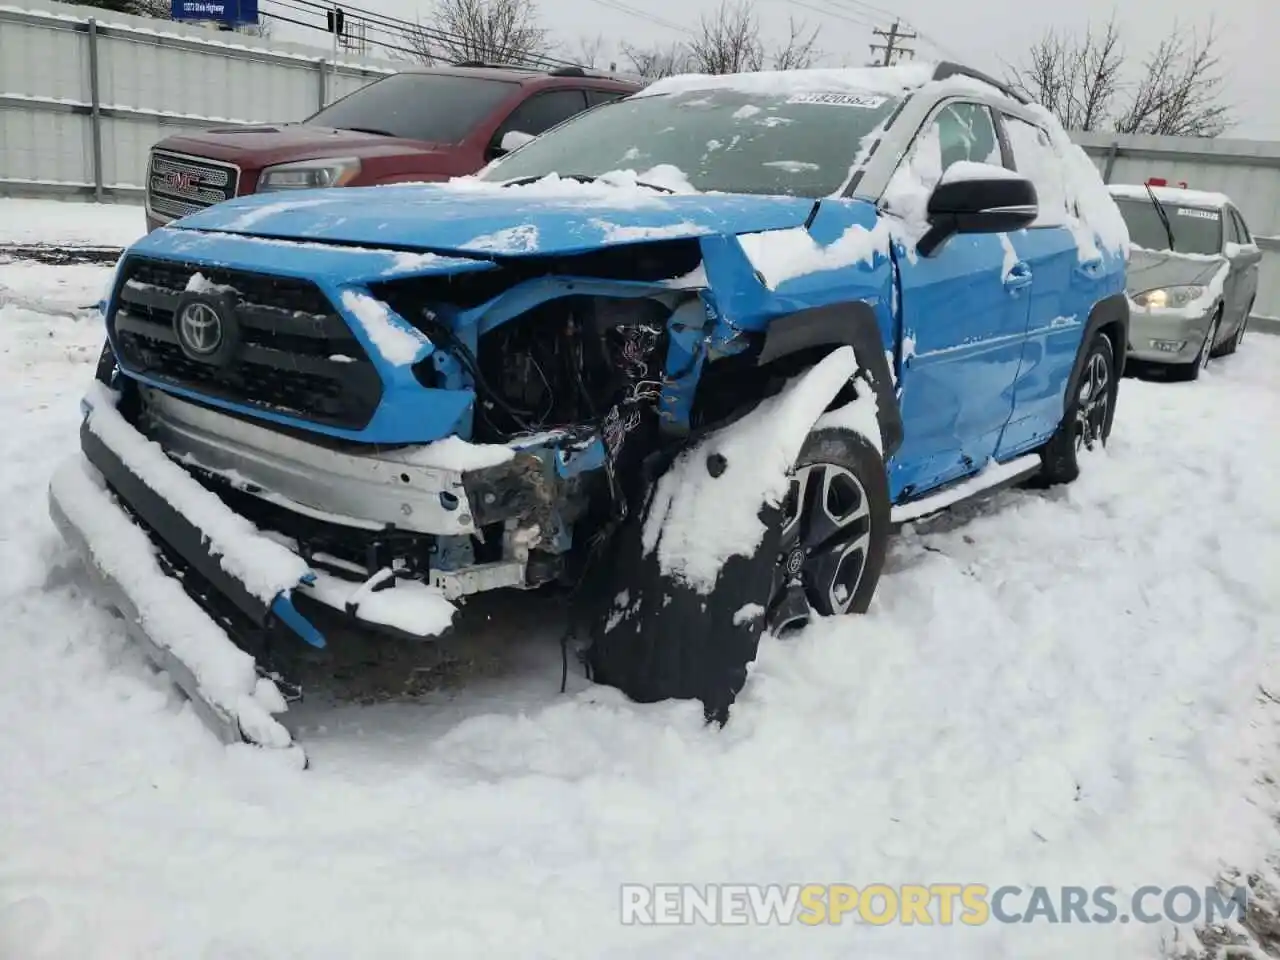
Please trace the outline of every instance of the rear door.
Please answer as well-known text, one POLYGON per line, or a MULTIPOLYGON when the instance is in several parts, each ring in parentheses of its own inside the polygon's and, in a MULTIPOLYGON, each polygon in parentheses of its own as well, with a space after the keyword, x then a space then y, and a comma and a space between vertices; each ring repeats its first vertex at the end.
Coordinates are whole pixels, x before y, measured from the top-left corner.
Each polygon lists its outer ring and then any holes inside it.
POLYGON ((1234 207, 1227 207, 1226 212, 1232 226, 1229 236, 1233 236, 1235 246, 1228 246, 1225 252, 1231 264, 1231 279, 1233 286, 1233 301, 1229 318, 1232 323, 1231 330, 1236 330, 1240 324, 1245 322, 1257 292, 1262 255, 1260 250, 1255 244, 1242 215, 1234 207))
POLYGON ((1066 215, 1076 213, 1069 207, 1066 172, 1047 132, 1037 125, 1007 112, 999 114, 1015 170, 1032 181, 1038 194, 1039 216, 1030 227, 1010 235, 1008 239, 1019 263, 1025 264, 1033 279, 1029 299, 1029 320, 1014 392, 1011 420, 997 447, 997 458, 1004 460, 1031 449, 1052 436, 1064 412, 1066 387, 1092 306, 1105 295, 1104 261, 1094 252, 1083 254, 1067 224, 1066 215))
MULTIPOLYGON (((893 498, 914 496, 978 470, 993 456, 1012 409, 1014 384, 1026 331, 1031 278, 1018 268, 1005 236, 968 234, 951 237, 934 255, 924 258, 895 240, 893 248, 898 275, 902 329, 900 380, 904 441, 888 467, 893 498)), ((936 109, 917 134, 881 200, 882 209, 912 219, 911 206, 920 204, 954 162, 965 161, 1002 165, 1002 153, 991 110, 981 103, 952 99, 936 109)))

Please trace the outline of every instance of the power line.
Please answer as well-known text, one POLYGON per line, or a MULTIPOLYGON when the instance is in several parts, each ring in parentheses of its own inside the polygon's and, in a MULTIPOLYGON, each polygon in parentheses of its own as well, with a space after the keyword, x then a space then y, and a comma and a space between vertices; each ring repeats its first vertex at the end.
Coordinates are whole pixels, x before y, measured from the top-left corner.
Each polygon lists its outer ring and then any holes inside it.
POLYGON ((872 31, 875 35, 885 37, 887 41, 882 44, 872 43, 870 47, 874 55, 876 50, 884 50, 883 61, 877 65, 890 66, 897 62, 894 54, 905 54, 909 57, 914 57, 914 50, 902 44, 898 41, 917 39, 917 33, 907 33, 900 30, 901 20, 895 19, 891 28, 887 31, 876 28, 872 31))

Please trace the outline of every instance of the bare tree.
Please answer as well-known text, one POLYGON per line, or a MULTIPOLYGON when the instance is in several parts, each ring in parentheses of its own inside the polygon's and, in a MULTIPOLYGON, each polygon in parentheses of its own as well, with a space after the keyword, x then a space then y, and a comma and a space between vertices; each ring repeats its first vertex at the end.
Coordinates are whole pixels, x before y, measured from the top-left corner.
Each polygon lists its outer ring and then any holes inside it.
POLYGON ((1230 108, 1221 101, 1222 85, 1221 60, 1217 52, 1218 35, 1211 24, 1203 39, 1193 31, 1189 36, 1176 25, 1143 62, 1141 76, 1129 82, 1123 73, 1127 59, 1114 18, 1099 30, 1091 28, 1082 36, 1049 29, 1031 49, 1024 65, 1006 69, 1010 83, 1055 114, 1067 130, 1111 130, 1124 133, 1217 136, 1230 124, 1230 108))
POLYGON ((681 44, 674 43, 666 47, 656 46, 645 48, 635 47, 624 42, 619 46, 623 55, 630 63, 633 72, 647 79, 652 80, 687 72, 693 69, 689 61, 689 50, 681 44))
POLYGON ((1193 31, 1189 37, 1179 32, 1176 26, 1143 63, 1144 72, 1136 87, 1129 106, 1117 119, 1115 128, 1118 132, 1182 136, 1217 137, 1231 124, 1231 108, 1221 100, 1223 77, 1220 71, 1221 59, 1216 51, 1218 37, 1212 19, 1202 39, 1193 31))
POLYGON ((593 38, 579 37, 575 44, 566 45, 563 49, 563 57, 580 66, 588 68, 596 68, 602 57, 602 52, 605 42, 602 34, 598 34, 593 38))
POLYGON ((789 18, 789 34, 787 42, 770 54, 771 68, 777 70, 809 69, 822 53, 816 47, 818 30, 815 26, 812 32, 806 33, 806 26, 793 18, 789 18))
POLYGON ((1090 27, 1082 37, 1051 29, 1030 49, 1028 65, 1014 69, 1013 84, 1054 114, 1068 130, 1092 131, 1108 123, 1119 87, 1124 58, 1118 30, 1113 17, 1100 32, 1090 27))
POLYGON ((437 0, 425 24, 420 19, 417 26, 406 29, 404 39, 416 59, 424 64, 474 62, 501 64, 523 64, 545 57, 550 49, 546 30, 539 24, 536 5, 532 0, 437 0))
POLYGON ((691 66, 695 72, 707 74, 727 74, 762 70, 765 60, 765 51, 759 35, 759 22, 750 0, 738 0, 731 7, 728 0, 721 0, 721 5, 713 17, 702 16, 696 32, 688 44, 691 66))

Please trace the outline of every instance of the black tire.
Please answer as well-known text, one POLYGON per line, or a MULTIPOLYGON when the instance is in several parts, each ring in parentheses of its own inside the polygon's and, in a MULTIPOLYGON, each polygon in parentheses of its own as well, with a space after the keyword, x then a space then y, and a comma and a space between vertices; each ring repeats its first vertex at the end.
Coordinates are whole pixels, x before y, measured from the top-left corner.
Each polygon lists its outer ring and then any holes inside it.
POLYGON ((1107 445, 1113 424, 1119 383, 1117 378, 1114 345, 1106 334, 1099 330, 1087 344, 1079 371, 1069 387, 1064 415, 1057 431, 1041 451, 1042 469, 1036 480, 1039 486, 1073 482, 1078 477, 1080 470, 1079 454, 1081 450, 1107 445), (1101 375, 1106 378, 1098 386, 1101 375))
POLYGON ((1235 354, 1238 350, 1244 338, 1246 331, 1249 318, 1253 308, 1253 303, 1250 303, 1241 317, 1239 324, 1230 341, 1222 348, 1221 355, 1226 356, 1235 354))
POLYGON ((1169 365, 1167 379, 1177 382, 1192 382, 1198 380, 1208 363, 1217 356, 1214 345, 1223 317, 1223 307, 1220 305, 1215 313, 1203 344, 1195 359, 1190 364, 1169 365))
POLYGON ((838 429, 822 429, 809 435, 798 458, 791 490, 783 506, 782 533, 766 618, 770 630, 778 634, 807 622, 809 610, 822 616, 866 613, 883 571, 891 522, 891 507, 885 462, 873 444, 860 434, 838 429), (822 518, 830 527, 826 537, 821 529, 814 531, 815 539, 845 552, 841 562, 818 552, 821 546, 802 544, 805 509, 816 510, 821 496, 822 518), (843 511, 838 519, 832 510, 843 511), (819 491, 814 480, 823 485, 819 491))

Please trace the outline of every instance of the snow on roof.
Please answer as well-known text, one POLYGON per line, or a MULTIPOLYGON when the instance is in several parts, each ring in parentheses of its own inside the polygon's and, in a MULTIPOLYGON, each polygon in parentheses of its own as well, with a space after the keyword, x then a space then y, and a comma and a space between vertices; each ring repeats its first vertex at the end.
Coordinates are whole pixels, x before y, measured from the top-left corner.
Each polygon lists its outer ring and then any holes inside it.
POLYGON ((804 70, 766 71, 720 75, 686 74, 659 79, 632 97, 640 97, 705 90, 729 90, 750 94, 789 94, 831 92, 854 92, 901 96, 932 81, 936 66, 933 62, 913 62, 889 67, 808 69, 804 70))
MULTIPOLYGON (((1232 202, 1228 196, 1222 193, 1163 186, 1152 186, 1151 190, 1162 203, 1210 208, 1219 208, 1232 202)), ((1150 201, 1146 186, 1139 184, 1109 184, 1108 188, 1113 197, 1150 201)))

